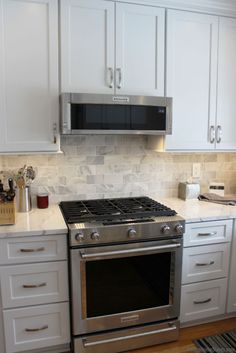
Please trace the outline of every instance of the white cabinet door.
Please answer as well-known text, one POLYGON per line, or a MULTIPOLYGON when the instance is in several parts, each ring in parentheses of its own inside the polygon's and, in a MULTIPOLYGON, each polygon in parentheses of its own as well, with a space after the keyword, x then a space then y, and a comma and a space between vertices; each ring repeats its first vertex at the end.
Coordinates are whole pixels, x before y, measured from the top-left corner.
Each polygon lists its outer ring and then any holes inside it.
POLYGON ((56 151, 60 148, 57 134, 58 116, 58 11, 57 0, 0 0, 0 119, 1 126, 0 139, 0 152, 48 151, 56 151))
POLYGON ((61 0, 61 15, 60 19, 61 31, 61 92, 113 93, 114 89, 114 4, 108 1, 86 0, 61 0))
POLYGON ((139 94, 164 96, 164 54, 165 29, 165 10, 160 8, 130 4, 117 3, 116 6, 116 94, 139 94))
POLYGON ((234 225, 234 231, 232 243, 231 258, 230 266, 229 279, 228 297, 227 306, 227 313, 236 312, 236 287, 235 283, 236 265, 236 231, 235 222, 234 225))
MULTIPOLYGON (((216 141, 216 149, 236 149, 236 137, 235 133, 236 129, 236 121, 235 117, 236 107, 236 98, 235 94, 236 90, 236 19, 224 18, 220 18, 219 35, 219 48, 218 71, 218 88, 217 111, 217 120, 218 132, 222 129, 221 141, 218 144, 216 141)), ((217 137, 220 141, 220 136, 217 137)))
POLYGON ((213 149, 215 144, 210 142, 210 126, 215 125, 216 105, 217 54, 218 26, 218 17, 182 11, 167 10, 167 87, 166 92, 167 96, 173 97, 173 131, 172 135, 166 137, 166 150, 194 150, 213 149))

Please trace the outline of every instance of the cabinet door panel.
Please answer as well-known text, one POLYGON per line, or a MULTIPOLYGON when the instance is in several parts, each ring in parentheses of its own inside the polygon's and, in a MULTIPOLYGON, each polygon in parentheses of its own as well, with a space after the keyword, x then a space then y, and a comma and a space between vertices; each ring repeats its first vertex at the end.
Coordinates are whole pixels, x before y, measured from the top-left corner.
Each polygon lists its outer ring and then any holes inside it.
POLYGON ((0 0, 0 34, 0 108, 1 130, 0 152, 40 151, 56 151, 59 147, 56 140, 58 117, 58 36, 57 11, 57 0, 24 0, 20 1, 14 0, 0 0))
POLYGON ((114 4, 108 1, 82 0, 61 0, 61 16, 60 20, 61 26, 61 92, 68 92, 106 93, 113 93, 113 88, 109 86, 112 73, 109 68, 114 72, 114 4))
POLYGON ((193 150, 214 149, 214 143, 210 143, 209 134, 209 125, 215 125, 216 103, 217 54, 218 21, 218 17, 180 11, 168 10, 167 17, 167 96, 173 97, 173 132, 171 136, 167 136, 166 141, 166 148, 170 150, 193 150))
POLYGON ((217 115, 217 123, 222 129, 221 142, 216 145, 216 149, 236 149, 236 137, 235 133, 236 129, 236 121, 235 117, 236 107, 236 98, 235 94, 236 86, 236 19, 220 18, 219 35, 218 83, 217 115))
POLYGON ((160 8, 150 7, 131 4, 125 4, 117 3, 116 6, 116 93, 127 94, 143 94, 164 96, 164 55, 165 21, 165 10, 160 8), (121 79, 121 89, 118 88, 121 79), (119 76, 121 71, 121 78, 119 76))

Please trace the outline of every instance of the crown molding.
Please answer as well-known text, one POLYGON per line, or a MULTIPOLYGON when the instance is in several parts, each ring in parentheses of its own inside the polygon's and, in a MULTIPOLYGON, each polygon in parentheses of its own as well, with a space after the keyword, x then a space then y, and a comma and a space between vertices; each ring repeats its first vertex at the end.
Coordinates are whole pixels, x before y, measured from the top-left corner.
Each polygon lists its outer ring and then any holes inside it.
POLYGON ((225 16, 236 17, 236 0, 111 0, 109 1, 121 2, 141 4, 169 8, 174 9, 178 9, 192 11, 225 16))

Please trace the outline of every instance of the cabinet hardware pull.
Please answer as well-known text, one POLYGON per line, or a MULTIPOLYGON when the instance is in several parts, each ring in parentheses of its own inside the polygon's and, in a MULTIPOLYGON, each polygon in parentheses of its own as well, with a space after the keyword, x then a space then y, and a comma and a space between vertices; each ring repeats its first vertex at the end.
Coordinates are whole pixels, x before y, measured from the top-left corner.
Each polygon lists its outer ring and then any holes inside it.
POLYGON ((57 124, 55 123, 53 123, 53 143, 56 144, 57 144, 57 124))
POLYGON ((34 332, 41 331, 47 329, 48 329, 48 325, 45 325, 39 328, 34 328, 28 329, 30 328, 25 328, 25 332, 34 332))
POLYGON ((121 68, 117 68, 116 70, 118 74, 118 81, 117 88, 120 89, 122 88, 122 73, 121 68))
POLYGON ((210 143, 214 143, 215 141, 215 128, 212 124, 210 127, 210 143))
POLYGON ((109 88, 113 88, 114 82, 114 78, 113 69, 114 68, 110 67, 109 66, 108 71, 110 75, 109 77, 110 79, 109 88))
POLYGON ((208 298, 208 299, 201 301, 193 301, 194 304, 202 304, 211 302, 212 298, 208 298))
POLYGON ((37 288, 46 286, 48 284, 45 282, 43 283, 32 285, 28 284, 30 285, 28 285, 25 284, 21 286, 24 288, 37 288))
POLYGON ((45 247, 39 247, 41 248, 31 249, 23 249, 25 248, 20 249, 20 252, 25 252, 23 253, 32 252, 40 252, 45 250, 45 247))
POLYGON ((216 262, 213 261, 211 261, 207 263, 196 263, 196 266, 205 266, 212 265, 216 262))
POLYGON ((217 233, 215 230, 214 232, 204 233, 198 233, 198 236, 212 236, 217 234, 217 233))
POLYGON ((219 125, 217 126, 216 139, 217 143, 220 143, 222 138, 221 139, 222 135, 222 130, 221 125, 219 125))

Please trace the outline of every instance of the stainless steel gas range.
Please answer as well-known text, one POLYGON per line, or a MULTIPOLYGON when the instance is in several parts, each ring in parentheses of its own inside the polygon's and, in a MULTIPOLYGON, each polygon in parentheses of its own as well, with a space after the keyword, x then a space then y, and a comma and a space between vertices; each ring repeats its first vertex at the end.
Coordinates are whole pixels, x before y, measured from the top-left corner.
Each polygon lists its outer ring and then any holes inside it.
POLYGON ((185 222, 175 211, 147 197, 124 198, 61 202, 60 206, 68 227, 69 233, 70 261, 70 282, 73 349, 75 353, 115 353, 175 340, 178 339, 181 272, 182 258, 182 237, 184 232, 185 222))

